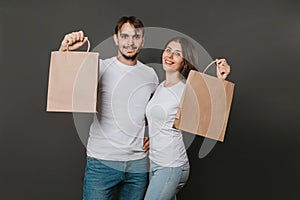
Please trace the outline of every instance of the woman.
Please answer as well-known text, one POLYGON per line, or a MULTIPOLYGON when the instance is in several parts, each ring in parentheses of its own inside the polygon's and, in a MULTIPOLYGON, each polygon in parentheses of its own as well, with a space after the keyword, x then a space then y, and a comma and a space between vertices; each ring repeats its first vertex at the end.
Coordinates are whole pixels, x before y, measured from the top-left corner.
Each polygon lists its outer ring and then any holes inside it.
MULTIPOLYGON (((181 131, 173 128, 173 124, 185 85, 185 81, 189 74, 190 70, 198 70, 194 67, 198 65, 198 59, 196 55, 195 49, 191 43, 185 38, 178 37, 172 39, 168 42, 162 55, 162 64, 166 74, 166 80, 161 83, 157 88, 153 96, 149 102, 146 109, 146 114, 149 126, 150 150, 149 149, 150 167, 150 182, 145 196, 145 200, 165 200, 176 199, 176 193, 183 187, 187 180, 189 175, 189 163, 182 137, 181 131)), ((229 73, 230 68, 225 59, 216 59, 218 78, 226 78, 229 73)))

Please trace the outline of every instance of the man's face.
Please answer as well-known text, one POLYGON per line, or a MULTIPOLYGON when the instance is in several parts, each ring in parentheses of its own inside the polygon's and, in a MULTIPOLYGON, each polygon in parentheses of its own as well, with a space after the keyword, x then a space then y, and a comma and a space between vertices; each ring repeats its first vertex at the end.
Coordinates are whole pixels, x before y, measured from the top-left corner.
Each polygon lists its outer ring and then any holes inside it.
POLYGON ((118 44, 118 54, 123 56, 126 59, 128 59, 135 60, 140 50, 140 47, 142 47, 144 42, 143 33, 142 29, 137 29, 132 25, 129 23, 125 23, 121 28, 118 33, 117 35, 114 35, 114 39, 117 46, 118 44))

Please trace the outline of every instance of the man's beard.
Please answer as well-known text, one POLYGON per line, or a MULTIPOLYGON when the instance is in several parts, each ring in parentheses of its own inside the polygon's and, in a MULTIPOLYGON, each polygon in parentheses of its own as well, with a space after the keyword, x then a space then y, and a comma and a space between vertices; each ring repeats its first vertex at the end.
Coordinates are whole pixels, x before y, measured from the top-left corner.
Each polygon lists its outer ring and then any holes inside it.
POLYGON ((119 50, 122 56, 127 60, 131 60, 131 61, 136 59, 138 55, 139 51, 139 50, 133 55, 132 56, 128 56, 124 54, 121 50, 119 50))
POLYGON ((135 54, 131 56, 128 56, 124 54, 121 52, 121 54, 125 59, 130 60, 135 60, 137 58, 138 54, 138 52, 135 54))

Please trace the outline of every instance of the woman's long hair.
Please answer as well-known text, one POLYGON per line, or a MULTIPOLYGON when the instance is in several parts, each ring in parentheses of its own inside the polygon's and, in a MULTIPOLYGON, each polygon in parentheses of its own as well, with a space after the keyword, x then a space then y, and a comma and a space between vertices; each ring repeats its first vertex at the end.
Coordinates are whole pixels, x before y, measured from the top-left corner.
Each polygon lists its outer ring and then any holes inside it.
POLYGON ((196 68, 197 65, 198 67, 198 58, 197 53, 193 44, 187 39, 183 37, 176 37, 171 39, 166 43, 165 48, 166 48, 170 42, 177 42, 181 45, 183 56, 184 61, 184 65, 181 70, 180 73, 187 79, 188 76, 190 71, 193 70, 198 71, 196 68))

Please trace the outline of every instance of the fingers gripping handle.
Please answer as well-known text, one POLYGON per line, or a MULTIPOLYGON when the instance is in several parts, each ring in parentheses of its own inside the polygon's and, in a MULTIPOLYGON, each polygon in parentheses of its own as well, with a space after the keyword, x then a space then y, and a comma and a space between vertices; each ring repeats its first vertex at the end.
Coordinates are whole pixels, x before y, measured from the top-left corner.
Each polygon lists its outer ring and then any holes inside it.
MULTIPOLYGON (((87 51, 88 53, 90 50, 90 42, 88 38, 89 37, 85 37, 87 44, 88 44, 87 51)), ((69 45, 67 43, 67 51, 69 51, 69 45)))

